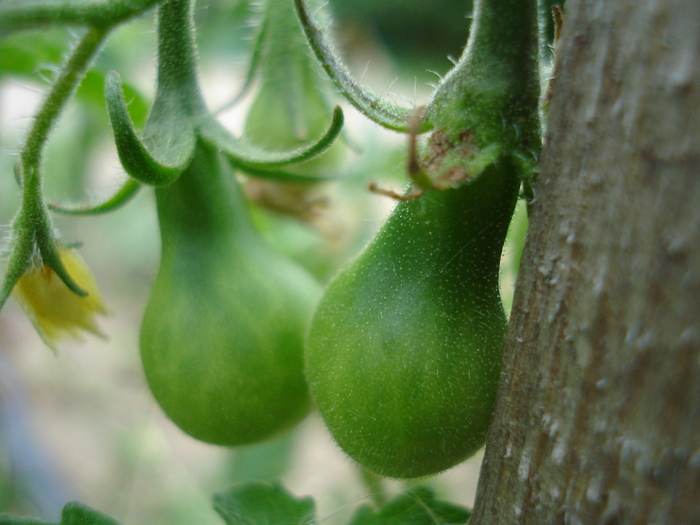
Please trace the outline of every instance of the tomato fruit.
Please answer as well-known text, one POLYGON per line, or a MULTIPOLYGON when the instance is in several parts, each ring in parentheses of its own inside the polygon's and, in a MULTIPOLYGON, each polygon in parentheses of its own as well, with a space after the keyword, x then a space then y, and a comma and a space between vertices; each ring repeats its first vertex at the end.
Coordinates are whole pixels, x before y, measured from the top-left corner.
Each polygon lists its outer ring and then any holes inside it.
POLYGON ((369 470, 388 477, 411 478, 438 473, 466 459, 484 444, 498 384, 506 322, 499 291, 499 267, 502 248, 519 190, 519 180, 508 160, 501 159, 469 184, 445 191, 429 191, 417 200, 400 203, 368 247, 331 282, 313 318, 306 353, 306 371, 313 397, 332 435, 345 452, 369 470))
POLYGON ((234 173, 219 154, 200 143, 191 165, 174 184, 156 189, 158 213, 162 242, 161 263, 146 310, 141 331, 141 357, 148 385, 163 410, 182 430, 203 441, 230 446, 253 443, 272 436, 296 423, 308 413, 310 404, 303 371, 303 343, 309 319, 320 294, 320 286, 307 272, 266 245, 254 227, 234 173))

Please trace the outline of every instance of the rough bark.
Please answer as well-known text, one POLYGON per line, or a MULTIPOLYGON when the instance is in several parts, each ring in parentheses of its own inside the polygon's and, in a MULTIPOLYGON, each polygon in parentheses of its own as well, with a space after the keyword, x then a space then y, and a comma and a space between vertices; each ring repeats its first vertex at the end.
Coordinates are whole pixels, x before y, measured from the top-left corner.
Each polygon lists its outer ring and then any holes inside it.
POLYGON ((700 523, 700 1, 691 0, 570 0, 567 5, 536 200, 531 206, 531 221, 514 303, 497 406, 489 436, 471 525, 516 523, 555 524, 700 523))

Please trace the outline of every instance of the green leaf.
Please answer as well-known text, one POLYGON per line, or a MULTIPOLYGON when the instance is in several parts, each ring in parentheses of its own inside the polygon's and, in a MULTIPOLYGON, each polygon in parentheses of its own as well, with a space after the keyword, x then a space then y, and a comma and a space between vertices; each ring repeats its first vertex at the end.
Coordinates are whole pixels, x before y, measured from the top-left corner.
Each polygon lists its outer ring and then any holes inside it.
POLYGON ((63 507, 62 518, 60 525, 119 525, 116 521, 78 502, 70 502, 63 507))
POLYGON ((250 482, 235 486, 227 492, 214 496, 214 508, 228 525, 315 525, 315 504, 311 497, 297 498, 291 495, 278 483, 256 482, 250 482))
POLYGON ((0 514, 0 525, 118 525, 118 522, 94 510, 79 502, 68 502, 63 509, 60 523, 55 524, 39 519, 17 517, 6 514, 0 514))
POLYGON ((426 487, 418 487, 396 497, 377 511, 368 505, 358 508, 349 525, 464 525, 472 513, 466 508, 436 499, 432 490, 426 487))

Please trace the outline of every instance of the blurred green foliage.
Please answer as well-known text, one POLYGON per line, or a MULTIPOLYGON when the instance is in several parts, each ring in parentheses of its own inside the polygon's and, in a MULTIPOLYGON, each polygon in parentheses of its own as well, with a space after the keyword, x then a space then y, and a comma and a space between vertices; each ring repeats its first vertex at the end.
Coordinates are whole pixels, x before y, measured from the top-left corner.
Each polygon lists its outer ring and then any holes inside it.
POLYGON ((470 0, 434 0, 430 1, 412 0, 355 0, 351 2, 340 0, 331 0, 330 4, 335 15, 340 23, 359 27, 365 30, 365 34, 378 36, 380 42, 397 61, 400 68, 412 73, 420 73, 427 68, 443 73, 450 67, 447 57, 459 58, 468 34, 471 5, 470 0))

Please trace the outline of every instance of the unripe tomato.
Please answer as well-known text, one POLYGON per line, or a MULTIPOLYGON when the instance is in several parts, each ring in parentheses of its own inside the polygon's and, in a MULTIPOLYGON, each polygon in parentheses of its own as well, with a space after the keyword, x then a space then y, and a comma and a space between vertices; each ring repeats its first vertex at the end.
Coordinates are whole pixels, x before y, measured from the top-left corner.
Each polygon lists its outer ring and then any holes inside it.
POLYGON ((320 287, 307 272, 268 247, 256 232, 232 170, 217 153, 200 144, 192 164, 174 184, 156 190, 162 245, 160 268, 146 309, 141 332, 141 356, 146 377, 152 393, 167 415, 184 431, 203 441, 230 446, 256 442, 272 436, 296 423, 308 413, 310 405, 303 369, 303 340, 310 316, 320 294, 320 287))
POLYGON ((435 474, 464 460, 484 445, 498 383, 506 321, 499 291, 499 263, 504 240, 518 194, 519 180, 507 162, 502 160, 472 182, 457 189, 430 191, 417 200, 399 203, 382 229, 357 259, 331 282, 313 318, 306 354, 306 370, 311 392, 329 429, 343 450, 367 469, 388 477, 409 478, 435 474))

